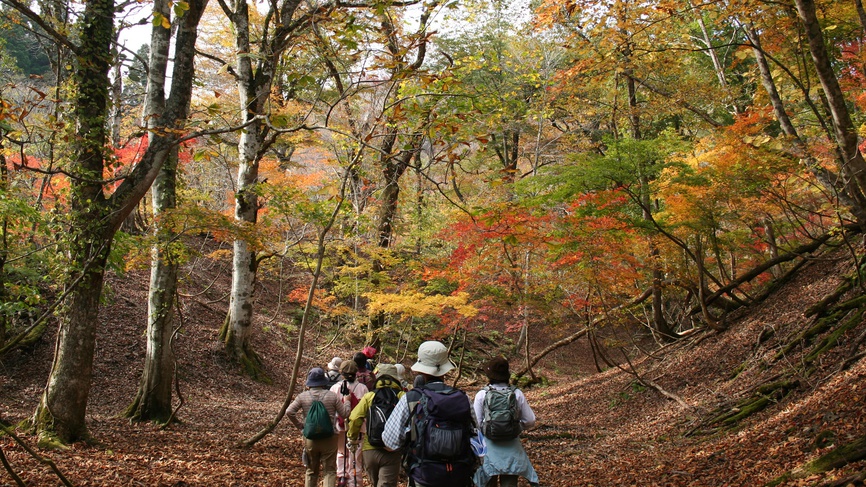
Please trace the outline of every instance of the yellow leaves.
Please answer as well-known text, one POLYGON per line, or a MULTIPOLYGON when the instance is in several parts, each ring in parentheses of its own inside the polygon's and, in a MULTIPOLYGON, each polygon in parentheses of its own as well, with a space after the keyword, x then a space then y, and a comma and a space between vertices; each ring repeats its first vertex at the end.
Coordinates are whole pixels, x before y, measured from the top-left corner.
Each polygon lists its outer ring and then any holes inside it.
POLYGON ((435 316, 446 310, 452 310, 464 317, 471 318, 478 314, 478 310, 468 302, 468 293, 458 293, 454 295, 426 295, 419 292, 409 292, 396 294, 380 293, 368 293, 364 296, 369 299, 368 310, 370 314, 383 313, 402 316, 404 318, 417 318, 435 316))

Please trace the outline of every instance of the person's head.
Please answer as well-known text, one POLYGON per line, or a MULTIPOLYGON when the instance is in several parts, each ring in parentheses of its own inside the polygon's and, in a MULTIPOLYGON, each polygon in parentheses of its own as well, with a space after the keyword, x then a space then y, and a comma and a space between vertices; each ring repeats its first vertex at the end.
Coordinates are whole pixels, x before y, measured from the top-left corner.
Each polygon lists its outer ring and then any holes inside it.
POLYGON ((368 358, 363 352, 356 352, 353 357, 353 362, 357 365, 358 369, 365 367, 367 362, 368 358))
POLYGON ((310 369, 305 385, 309 388, 321 387, 325 387, 329 385, 329 382, 326 376, 323 368, 319 367, 314 367, 310 369))
POLYGON ((388 376, 395 380, 399 379, 398 375, 398 371, 396 366, 392 364, 379 364, 376 368, 374 372, 377 378, 381 378, 384 376, 388 376))
POLYGON ((332 359, 327 365, 328 370, 338 371, 340 370, 340 366, 343 361, 340 357, 333 357, 332 359))
POLYGON ((397 370, 397 376, 396 378, 400 380, 404 380, 405 378, 405 368, 403 364, 396 364, 395 366, 397 370))
POLYGON ((354 382, 358 371, 358 365, 353 361, 343 361, 340 367, 340 371, 343 377, 350 382, 354 382))
POLYGON ((412 365, 411 370, 420 374, 433 377, 442 377, 456 366, 449 360, 449 353, 447 347, 439 341, 426 341, 421 344, 418 349, 418 359, 416 363, 412 365))
POLYGON ((507 359, 501 356, 499 357, 495 357, 488 361, 483 368, 484 373, 487 377, 490 383, 506 383, 510 381, 509 363, 507 359))

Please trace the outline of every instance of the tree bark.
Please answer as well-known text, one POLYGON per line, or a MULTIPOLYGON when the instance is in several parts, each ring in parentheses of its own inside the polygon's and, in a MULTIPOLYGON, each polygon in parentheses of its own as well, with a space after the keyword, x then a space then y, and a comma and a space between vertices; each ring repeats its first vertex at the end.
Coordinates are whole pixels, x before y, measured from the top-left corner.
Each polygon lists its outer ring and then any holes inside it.
POLYGON ((795 0, 797 10, 808 40, 810 52, 831 113, 836 141, 843 158, 841 169, 846 178, 845 184, 848 194, 858 207, 852 209, 862 226, 866 224, 862 217, 866 212, 866 163, 858 147, 858 137, 847 107, 846 100, 832 67, 816 12, 814 0, 795 0))
MULTIPOLYGON (((116 8, 112 0, 85 2, 80 43, 74 46, 67 38, 57 37, 73 50, 77 58, 74 79, 76 85, 73 117, 77 133, 71 148, 72 159, 68 243, 69 278, 66 284, 68 294, 59 313, 60 322, 52 367, 45 390, 33 416, 33 422, 43 444, 58 441, 66 443, 88 438, 85 420, 87 403, 92 382, 93 362, 98 323, 99 305, 105 266, 113 237, 123 221, 136 206, 151 185, 165 159, 169 147, 177 143, 177 133, 163 131, 151 141, 141 160, 127 175, 110 197, 105 196, 102 175, 105 164, 104 151, 108 141, 109 62, 112 57, 113 20, 116 8)), ((176 128, 187 119, 193 75, 193 48, 177 52, 172 80, 172 93, 165 111, 159 118, 159 126, 176 128)), ((183 22, 197 25, 206 1, 191 1, 183 22)))
MULTIPOLYGON (((148 315, 145 364, 137 393, 125 414, 135 420, 165 422, 171 417, 171 394, 174 360, 170 344, 174 301, 177 283, 177 266, 168 248, 172 238, 163 227, 160 217, 176 206, 176 175, 178 149, 174 147, 153 184, 151 192, 156 242, 151 250, 152 259, 148 300, 148 315)), ((164 88, 168 62, 171 32, 160 24, 152 28, 147 94, 145 111, 151 139, 155 136, 156 117, 165 109, 164 88)), ((154 10, 167 19, 171 16, 168 0, 154 0, 154 10)))
POLYGON ((68 257, 71 277, 83 274, 82 278, 69 295, 61 313, 54 358, 46 388, 34 414, 34 423, 40 434, 40 441, 53 441, 54 437, 64 443, 87 438, 85 415, 92 380, 93 360, 98 319, 99 299, 102 288, 104 267, 110 248, 111 238, 105 238, 105 200, 99 180, 104 165, 103 150, 107 142, 108 75, 113 26, 114 6, 112 0, 95 0, 85 4, 80 46, 78 50, 74 78, 77 90, 73 114, 77 131, 72 148, 75 159, 71 171, 76 177, 72 178, 68 257))

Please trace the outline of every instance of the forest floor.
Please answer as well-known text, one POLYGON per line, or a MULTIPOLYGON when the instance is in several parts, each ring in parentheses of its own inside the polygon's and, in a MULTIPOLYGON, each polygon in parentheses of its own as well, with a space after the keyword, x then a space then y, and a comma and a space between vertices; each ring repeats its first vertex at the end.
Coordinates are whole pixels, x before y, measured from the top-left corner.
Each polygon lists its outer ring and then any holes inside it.
MULTIPOLYGON (((808 346, 796 347, 779 357, 778 350, 814 321, 803 312, 838 286, 842 276, 852 271, 851 259, 839 251, 806 264, 795 278, 766 300, 739 313, 722 333, 702 331, 632 361, 634 369, 612 368, 597 374, 587 344, 578 342, 542 360, 535 372, 548 378, 549 383, 525 391, 539 419, 538 426, 525 434, 524 443, 544 486, 760 486, 866 434, 866 360, 861 359, 843 369, 838 364, 863 350, 864 322, 841 334, 839 345, 823 355, 809 368, 801 366, 808 346), (784 376, 798 381, 788 394, 774 396, 768 407, 724 429, 709 420, 714 411, 736 411, 736 401, 750 397, 758 387, 784 376)), ((66 451, 37 451, 52 461, 75 486, 302 486, 301 436, 286 419, 252 448, 236 446, 272 421, 286 397, 297 341, 290 329, 271 317, 288 313, 274 298, 267 303, 262 297, 279 293, 263 284, 254 345, 274 382, 268 385, 246 379, 225 359, 216 336, 224 317, 229 280, 225 264, 195 264, 210 273, 194 275, 185 285, 182 310, 183 329, 176 346, 183 403, 177 414, 181 421, 164 429, 150 424, 133 424, 119 416, 134 396, 144 358, 147 272, 137 271, 110 278, 107 304, 102 308, 94 376, 87 419, 96 444, 76 444, 66 451)), ((0 419, 17 424, 27 419, 37 404, 50 368, 54 338, 48 334, 32 349, 5 357, 0 365, 0 419)), ((61 485, 56 476, 8 437, 0 437, 0 447, 17 473, 30 485, 61 485)), ((862 459, 825 473, 800 476, 779 485, 861 485, 866 462, 862 459)), ((352 351, 312 346, 323 336, 314 328, 308 336, 302 370, 352 351)), ((461 385, 472 394, 482 385, 468 373, 461 385)), ((0 486, 15 485, 10 475, 0 469, 0 486)), ((20 438, 32 447, 36 439, 19 428, 20 438)), ((534 343, 539 351, 546 343, 534 343)))

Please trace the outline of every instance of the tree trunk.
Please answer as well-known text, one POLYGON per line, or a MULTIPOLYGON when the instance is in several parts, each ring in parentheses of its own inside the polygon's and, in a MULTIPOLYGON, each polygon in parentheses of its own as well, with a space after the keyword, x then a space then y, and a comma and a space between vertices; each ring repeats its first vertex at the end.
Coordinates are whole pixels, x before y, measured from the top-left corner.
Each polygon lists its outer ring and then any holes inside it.
POLYGON ((174 310, 177 286, 178 263, 172 250, 172 244, 176 237, 169 222, 168 228, 164 228, 164 221, 160 217, 176 207, 177 147, 164 164, 161 173, 154 182, 152 191, 153 197, 154 224, 157 242, 152 249, 152 258, 148 304, 148 318, 146 352, 144 368, 138 390, 131 406, 126 410, 126 416, 138 421, 154 421, 160 423, 166 423, 172 415, 172 390, 175 367, 175 360, 171 344, 173 332, 174 310))
MULTIPOLYGON (((67 443, 88 437, 85 420, 87 402, 92 382, 93 361, 105 264, 114 235, 151 185, 165 159, 169 147, 176 143, 177 134, 164 131, 150 142, 139 163, 129 172, 110 197, 106 198, 101 177, 105 166, 104 151, 108 141, 109 61, 112 57, 113 22, 115 6, 112 0, 85 1, 80 44, 74 47, 66 38, 57 40, 68 43, 77 56, 74 79, 76 85, 73 116, 77 131, 72 147, 71 182, 68 242, 69 275, 66 285, 68 293, 59 315, 60 324, 52 367, 45 390, 33 416, 33 423, 43 443, 60 442, 67 443)), ((178 49, 175 61, 171 96, 159 125, 178 127, 187 119, 193 75, 193 48, 178 49)), ((191 0, 184 18, 185 31, 194 32, 207 0, 191 0)))
POLYGON ((862 225, 866 225, 864 218, 866 214, 866 163, 858 147, 858 137, 847 107, 845 98, 835 74, 824 41, 823 34, 816 13, 814 0, 795 0, 798 12, 808 39, 811 56, 815 65, 817 74, 821 83, 831 115, 837 143, 843 158, 841 169, 847 179, 845 186, 851 199, 856 202, 857 207, 851 209, 862 225))
MULTIPOLYGON (((145 363, 139 387, 133 402, 125 412, 126 416, 135 420, 165 422, 171 417, 171 391, 174 362, 170 345, 173 307, 177 282, 177 266, 168 248, 173 236, 164 228, 160 217, 176 206, 176 177, 178 148, 174 147, 154 182, 151 192, 156 243, 151 250, 152 259, 148 303, 148 315, 145 363)), ((153 26, 152 30, 145 114, 149 128, 155 129, 156 118, 165 108, 164 89, 168 60, 171 32, 160 24, 153 26)), ((155 0, 153 10, 168 19, 171 13, 167 0, 155 0)), ((156 134, 151 130, 149 136, 152 140, 156 134)))
POLYGON ((800 137, 785 109, 784 103, 774 81, 768 61, 761 46, 760 37, 757 31, 752 26, 747 26, 745 30, 748 38, 753 47, 753 53, 758 67, 762 85, 767 93, 774 111, 775 116, 784 134, 793 138, 797 153, 797 157, 801 158, 814 176, 831 194, 838 195, 843 204, 851 208, 857 208, 857 204, 849 195, 839 175, 820 165, 811 154, 805 143, 800 137))
MULTIPOLYGON (((238 144, 239 162, 235 203, 235 219, 241 226, 254 227, 257 221, 258 201, 256 190, 261 152, 263 148, 262 124, 257 117, 263 114, 270 87, 269 64, 254 70, 251 55, 240 55, 237 59, 237 79, 240 105, 244 114, 244 121, 248 124, 242 132, 238 144)), ((257 268, 256 253, 248 240, 239 237, 233 244, 232 282, 228 314, 221 333, 228 355, 241 365, 246 372, 256 379, 267 380, 260 368, 258 358, 251 347, 254 290, 257 268)), ((236 1, 232 20, 236 33, 236 46, 239 53, 251 53, 251 48, 248 4, 243 1, 236 1)))
POLYGON ((107 233, 102 186, 98 181, 102 174, 104 163, 103 149, 108 141, 107 126, 108 89, 110 85, 108 76, 113 28, 114 6, 112 0, 95 0, 85 4, 82 24, 81 43, 78 49, 74 79, 77 89, 73 113, 77 133, 72 146, 74 161, 72 168, 69 225, 69 277, 65 286, 73 286, 59 317, 60 324, 52 367, 45 390, 34 414, 34 424, 39 432, 41 442, 57 440, 66 443, 87 438, 85 415, 91 383, 100 294, 102 289, 104 266, 110 249, 111 235, 107 233), (83 274, 77 285, 73 284, 78 274, 83 274))

